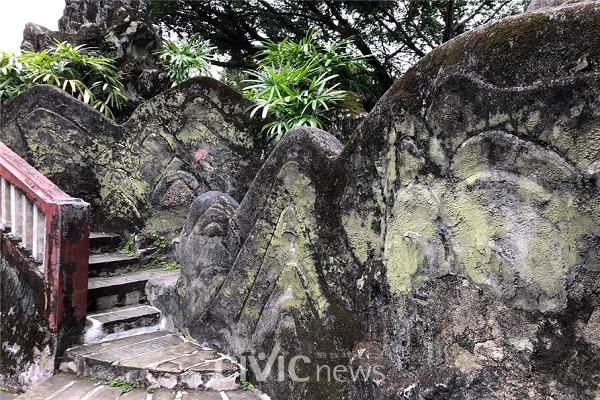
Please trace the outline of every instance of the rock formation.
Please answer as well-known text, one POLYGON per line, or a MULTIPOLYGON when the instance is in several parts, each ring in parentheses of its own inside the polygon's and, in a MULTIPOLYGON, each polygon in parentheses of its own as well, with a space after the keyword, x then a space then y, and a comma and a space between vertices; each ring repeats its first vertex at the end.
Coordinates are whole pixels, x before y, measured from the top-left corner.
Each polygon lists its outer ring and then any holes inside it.
POLYGON ((217 194, 196 201, 182 235, 179 325, 190 335, 238 355, 246 354, 257 385, 275 398, 331 399, 596 399, 600 397, 600 55, 600 3, 586 3, 514 16, 469 32, 437 48, 407 72, 378 103, 344 149, 330 134, 313 129, 299 128, 286 135, 263 166, 239 207, 217 194), (219 215, 213 235, 206 229, 213 215, 219 215), (270 359, 274 367, 268 377, 261 376, 270 359))
POLYGON ((249 119, 245 113, 252 103, 237 92, 210 78, 195 78, 148 101, 138 108, 127 122, 120 126, 56 87, 38 86, 14 99, 0 110, 0 139, 13 149, 70 195, 82 198, 92 205, 93 229, 121 232, 134 232, 140 230, 167 235, 170 240, 182 230, 192 199, 208 190, 226 191, 240 202, 262 162, 261 121, 249 119))
POLYGON ((128 107, 130 113, 140 102, 157 95, 168 88, 168 78, 158 67, 155 52, 162 47, 161 29, 151 23, 144 1, 140 0, 66 0, 66 5, 59 23, 59 31, 55 32, 33 23, 27 23, 23 33, 22 49, 37 52, 51 46, 55 38, 76 45, 85 45, 99 51, 104 55, 110 55, 115 58, 121 81, 125 89, 125 93, 130 100, 128 107))

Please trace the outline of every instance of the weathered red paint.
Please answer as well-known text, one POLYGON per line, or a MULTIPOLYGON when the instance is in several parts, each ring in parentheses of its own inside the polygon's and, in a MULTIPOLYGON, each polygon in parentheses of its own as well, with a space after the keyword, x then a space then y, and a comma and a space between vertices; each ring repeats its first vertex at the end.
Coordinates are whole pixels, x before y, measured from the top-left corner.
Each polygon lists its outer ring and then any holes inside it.
MULTIPOLYGON (((50 329, 55 331, 72 324, 81 322, 87 313, 87 294, 89 251, 89 233, 90 205, 80 199, 72 198, 7 147, 4 143, 0 142, 0 175, 10 183, 24 192, 27 196, 46 216, 46 237, 44 253, 44 276, 46 295, 46 315, 50 329)), ((3 241, 3 250, 12 244, 8 241, 3 241)))

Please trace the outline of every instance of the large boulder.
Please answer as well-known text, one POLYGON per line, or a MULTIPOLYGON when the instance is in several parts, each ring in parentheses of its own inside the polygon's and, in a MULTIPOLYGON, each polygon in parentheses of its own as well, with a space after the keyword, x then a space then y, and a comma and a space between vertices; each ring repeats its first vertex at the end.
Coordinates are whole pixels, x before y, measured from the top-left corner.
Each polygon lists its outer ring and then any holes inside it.
POLYGON ((512 17, 469 32, 437 48, 407 72, 378 103, 343 150, 331 134, 311 129, 297 129, 286 135, 264 165, 228 225, 228 234, 198 240, 219 241, 219 251, 203 254, 202 267, 211 266, 210 282, 203 281, 199 270, 192 281, 195 287, 210 287, 198 302, 188 278, 182 278, 179 288, 184 314, 198 317, 180 320, 184 330, 195 338, 244 356, 258 386, 276 398, 333 399, 518 399, 529 398, 594 399, 600 397, 600 51, 600 4, 587 2, 562 8, 546 9, 512 17), (272 360, 272 374, 261 374, 272 360))
POLYGON ((0 139, 70 195, 82 198, 92 205, 92 228, 123 233, 142 230, 167 235, 170 240, 182 229, 192 200, 206 191, 215 190, 226 192, 240 202, 263 161, 261 157, 265 150, 261 136, 261 121, 249 119, 245 112, 253 104, 237 92, 210 78, 194 78, 142 104, 125 124, 116 124, 95 110, 57 88, 49 86, 37 86, 17 97, 1 109, 1 126, 0 139))

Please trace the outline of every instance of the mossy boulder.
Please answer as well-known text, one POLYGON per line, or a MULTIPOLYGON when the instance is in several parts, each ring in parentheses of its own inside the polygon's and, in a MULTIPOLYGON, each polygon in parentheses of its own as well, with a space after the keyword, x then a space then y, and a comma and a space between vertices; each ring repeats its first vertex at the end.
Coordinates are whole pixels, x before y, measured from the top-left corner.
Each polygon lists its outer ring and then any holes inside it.
POLYGON ((221 267, 221 283, 195 313, 203 317, 182 322, 192 336, 239 354, 269 354, 279 348, 285 366, 293 356, 306 356, 297 375, 285 372, 255 383, 276 398, 397 399, 533 398, 592 399, 600 396, 600 345, 595 335, 600 329, 600 81, 600 3, 583 2, 572 6, 522 14, 470 31, 434 50, 413 67, 384 95, 343 149, 324 131, 297 129, 286 135, 262 168, 230 222, 228 235, 219 238, 225 253, 202 263, 221 267), (344 371, 343 381, 318 377, 318 364, 344 371))
POLYGON ((173 238, 182 228, 190 205, 195 197, 209 190, 223 191, 241 201, 262 162, 261 157, 265 149, 261 140, 260 121, 250 120, 245 112, 252 104, 240 94, 210 77, 189 80, 141 105, 125 123, 118 124, 53 86, 37 86, 19 96, 2 108, 0 140, 7 144, 70 195, 82 198, 92 205, 92 229, 125 233, 143 230, 173 238))

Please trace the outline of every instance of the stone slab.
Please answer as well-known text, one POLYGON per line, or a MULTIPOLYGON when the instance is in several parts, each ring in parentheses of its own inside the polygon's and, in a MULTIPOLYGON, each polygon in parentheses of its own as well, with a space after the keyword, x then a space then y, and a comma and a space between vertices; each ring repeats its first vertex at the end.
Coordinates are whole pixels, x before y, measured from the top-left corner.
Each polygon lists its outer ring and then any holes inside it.
MULTIPOLYGON (((148 391, 149 390, 145 389, 136 388, 129 392, 123 393, 119 398, 119 400, 146 400, 148 396, 148 391)), ((174 396, 170 398, 174 400, 174 396)))
POLYGON ((145 281, 156 278, 159 279, 165 279, 171 277, 177 277, 181 274, 179 270, 166 271, 160 268, 155 268, 151 269, 148 269, 133 271, 127 273, 123 275, 108 277, 94 277, 89 279, 89 288, 95 289, 100 287, 111 286, 117 283, 123 282, 123 283, 135 281, 145 281))
POLYGON ((101 382, 88 380, 79 380, 65 391, 61 393, 55 397, 56 400, 67 399, 75 399, 90 398, 91 395, 97 391, 101 390, 102 388, 101 382))
POLYGON ((116 249, 120 245, 122 240, 121 237, 115 234, 99 232, 90 232, 89 238, 90 240, 90 252, 105 252, 116 249))
POLYGON ((142 306, 136 305, 136 306, 116 308, 107 312, 96 313, 88 315, 88 318, 92 318, 100 323, 105 324, 116 323, 116 322, 133 320, 142 317, 146 317, 154 315, 160 315, 160 311, 152 306, 142 306))
POLYGON ((148 333, 128 337, 107 342, 92 344, 80 345, 67 350, 68 356, 85 356, 97 353, 102 353, 128 346, 133 344, 137 344, 163 337, 172 335, 172 333, 164 331, 158 331, 154 332, 148 333))
MULTIPOLYGON (((118 387, 112 387, 104 385, 101 385, 98 390, 97 390, 92 394, 87 397, 86 400, 112 400, 121 399, 122 389, 118 387)), ((140 400, 143 398, 139 397, 140 400)))
POLYGON ((213 391, 184 391, 181 399, 184 400, 223 400, 223 398, 219 392, 213 391))
MULTIPOLYGON (((125 360, 118 365, 138 368, 148 368, 153 367, 157 364, 160 364, 177 358, 183 355, 190 355, 195 352, 203 351, 201 347, 191 342, 185 342, 166 349, 155 352, 152 352, 140 355, 140 356, 125 360)), ((216 355, 215 351, 209 352, 207 350, 206 354, 207 360, 216 355)), ((183 369, 179 369, 175 371, 183 371, 183 369)))
POLYGON ((216 373, 226 375, 228 375, 234 372, 238 371, 239 367, 227 359, 222 359, 220 360, 212 361, 193 366, 188 370, 203 373, 216 373))
POLYGON ((152 395, 152 396, 151 400, 172 400, 176 399, 178 393, 177 391, 161 389, 157 389, 152 395))
POLYGON ((175 359, 165 362, 154 367, 153 369, 157 371, 164 372, 184 371, 192 367, 202 363, 205 363, 206 361, 216 357, 215 351, 204 351, 204 350, 197 353, 188 355, 183 355, 175 359))
POLYGON ((57 374, 35 386, 17 398, 22 399, 33 400, 44 399, 53 393, 60 393, 76 383, 76 378, 72 375, 64 374, 57 374))
POLYGON ((88 358, 109 363, 117 363, 126 359, 138 356, 147 353, 167 349, 180 343, 184 340, 179 337, 171 334, 166 336, 118 348, 103 353, 99 353, 88 356, 88 358))
POLYGON ((129 256, 123 253, 116 252, 108 253, 91 254, 89 258, 89 271, 109 271, 114 270, 117 268, 130 267, 135 268, 139 267, 139 258, 129 256))

